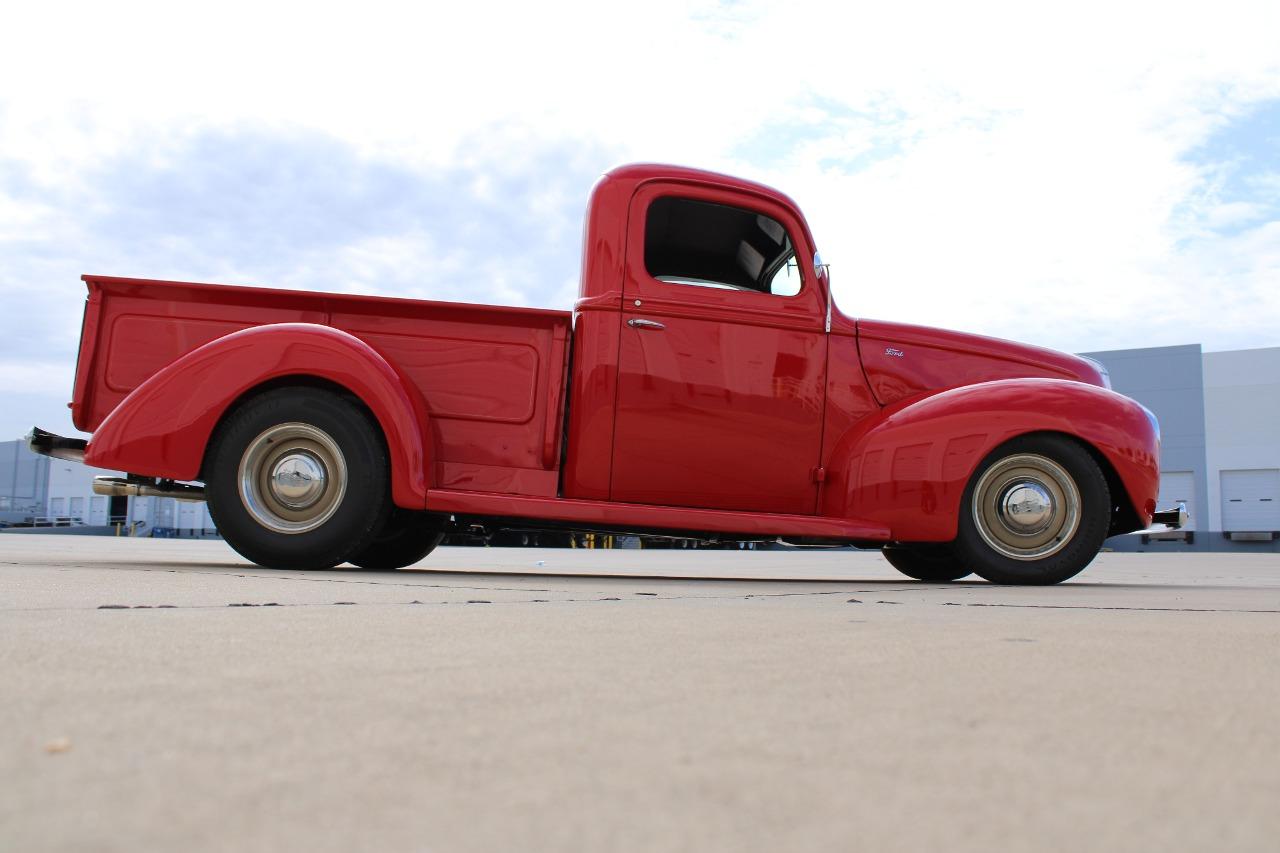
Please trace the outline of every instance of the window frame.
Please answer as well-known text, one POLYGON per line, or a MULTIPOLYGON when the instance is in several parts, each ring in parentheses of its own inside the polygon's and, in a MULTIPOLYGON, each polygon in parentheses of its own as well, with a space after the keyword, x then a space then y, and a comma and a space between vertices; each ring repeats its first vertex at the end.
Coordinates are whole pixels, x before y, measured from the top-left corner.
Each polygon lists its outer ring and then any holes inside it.
POLYGON ((771 282, 788 261, 798 258, 794 239, 785 224, 771 216, 741 205, 709 201, 676 193, 663 193, 650 199, 644 210, 644 241, 642 249, 646 271, 651 278, 664 284, 712 288, 741 293, 751 292, 782 298, 795 298, 806 284, 801 274, 801 287, 795 293, 776 293, 772 291, 740 285, 725 281, 699 278, 691 275, 680 275, 662 276, 654 273, 649 267, 649 227, 653 208, 661 202, 678 202, 723 208, 736 214, 754 218, 765 218, 781 229, 788 246, 788 254, 780 256, 766 266, 762 256, 758 282, 771 282))
POLYGON ((624 296, 632 301, 625 306, 628 310, 644 312, 658 306, 645 304, 645 300, 672 305, 684 304, 737 311, 743 315, 772 316, 782 325, 822 326, 825 321, 825 296, 818 274, 805 259, 815 256, 815 248, 799 213, 791 206, 751 190, 688 182, 664 180, 641 184, 634 193, 629 206, 623 288, 624 296), (795 294, 788 296, 752 290, 679 284, 660 280, 650 275, 645 263, 645 240, 649 208, 654 201, 664 197, 675 197, 734 207, 771 218, 783 227, 791 243, 802 284, 795 294), (634 306, 637 299, 646 307, 634 306))

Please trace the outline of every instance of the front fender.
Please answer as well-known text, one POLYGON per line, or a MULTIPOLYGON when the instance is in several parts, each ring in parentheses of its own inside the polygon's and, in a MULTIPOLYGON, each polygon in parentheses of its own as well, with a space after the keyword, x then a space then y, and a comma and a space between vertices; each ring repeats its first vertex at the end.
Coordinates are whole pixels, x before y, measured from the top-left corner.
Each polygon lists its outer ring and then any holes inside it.
POLYGON ((1117 504, 1127 499, 1143 526, 1149 525, 1159 487, 1159 435, 1153 418, 1135 401, 1105 389, 1069 380, 1041 379, 1008 379, 970 385, 891 406, 859 423, 838 441, 828 462, 828 479, 822 494, 822 514, 871 520, 887 524, 896 541, 949 541, 956 536, 961 499, 968 481, 984 457, 1001 444, 1017 436, 1039 431, 1069 435, 1096 449, 1114 469, 1127 494, 1112 496, 1117 504))
POLYGON ((232 403, 262 383, 290 376, 317 378, 342 386, 360 399, 375 416, 385 435, 391 467, 394 504, 408 508, 426 507, 428 422, 425 404, 384 357, 358 337, 332 327, 298 322, 258 326, 228 334, 187 353, 143 382, 110 413, 88 443, 84 462, 92 466, 178 480, 198 479, 206 448, 215 427, 232 403))

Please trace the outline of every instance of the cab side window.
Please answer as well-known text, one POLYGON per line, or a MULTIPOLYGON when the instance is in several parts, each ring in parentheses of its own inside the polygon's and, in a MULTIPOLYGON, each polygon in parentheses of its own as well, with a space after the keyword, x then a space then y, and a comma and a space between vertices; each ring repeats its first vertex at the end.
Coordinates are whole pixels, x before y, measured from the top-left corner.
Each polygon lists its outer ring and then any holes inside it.
POLYGON ((678 197, 660 197, 649 205, 645 229, 645 266, 650 276, 666 283, 758 292, 791 297, 798 293, 802 283, 793 245, 784 227, 774 219, 742 208, 678 197))

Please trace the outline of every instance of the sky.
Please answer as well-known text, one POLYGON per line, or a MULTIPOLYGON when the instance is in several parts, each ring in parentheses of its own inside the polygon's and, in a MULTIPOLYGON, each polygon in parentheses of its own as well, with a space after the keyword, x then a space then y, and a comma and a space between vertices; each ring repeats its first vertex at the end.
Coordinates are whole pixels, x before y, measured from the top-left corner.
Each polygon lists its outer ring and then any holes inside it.
POLYGON ((578 287, 582 209, 595 179, 617 163, 675 162, 756 179, 785 191, 802 206, 831 274, 836 302, 847 315, 936 325, 1076 351, 1197 343, 1214 350, 1280 346, 1280 4, 1272 2, 1124 3, 785 2, 505 3, 121 3, 28 3, 5 11, 0 44, 0 440, 20 437, 33 423, 65 435, 86 273, 241 284, 569 309, 578 287))

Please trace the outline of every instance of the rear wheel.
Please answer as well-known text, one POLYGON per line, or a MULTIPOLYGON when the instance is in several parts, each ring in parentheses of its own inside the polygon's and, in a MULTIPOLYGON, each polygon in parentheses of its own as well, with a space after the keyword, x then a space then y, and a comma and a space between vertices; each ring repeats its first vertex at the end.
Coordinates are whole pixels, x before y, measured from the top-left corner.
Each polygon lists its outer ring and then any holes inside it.
POLYGON ((239 407, 218 427, 206 458, 206 490, 211 516, 227 543, 251 561, 270 568, 315 569, 332 567, 364 549, 381 529, 390 510, 388 457, 375 423, 360 407, 338 394, 317 388, 297 387, 268 391, 239 407))
POLYGON ((882 554, 890 564, 909 577, 922 581, 942 583, 957 580, 971 574, 972 570, 959 562, 948 545, 893 545, 882 548, 882 554))
POLYGON ((983 461, 965 491, 954 550, 958 560, 992 583, 1042 585, 1059 583, 1077 574, 1095 558, 1109 530, 1110 502, 1106 480, 1095 460, 1083 446, 1063 436, 1039 435, 1017 438, 1000 447, 983 461))
POLYGON ((445 516, 397 509, 388 518, 383 528, 363 550, 347 558, 348 562, 366 569, 383 570, 398 569, 414 564, 433 551, 444 538, 445 516))

